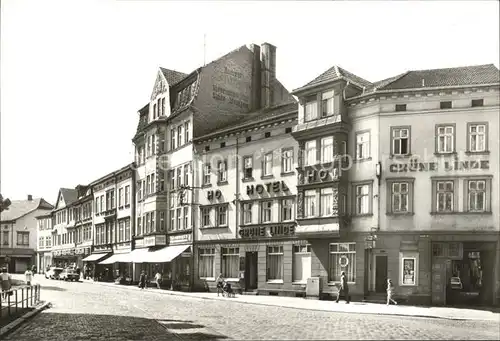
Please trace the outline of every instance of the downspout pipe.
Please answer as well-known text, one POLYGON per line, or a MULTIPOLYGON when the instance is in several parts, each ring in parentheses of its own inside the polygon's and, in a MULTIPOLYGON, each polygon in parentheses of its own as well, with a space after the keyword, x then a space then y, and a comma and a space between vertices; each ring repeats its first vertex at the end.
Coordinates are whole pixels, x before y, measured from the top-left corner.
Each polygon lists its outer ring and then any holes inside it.
POLYGON ((234 199, 235 205, 235 231, 234 229, 235 235, 235 239, 239 238, 238 237, 239 216, 239 212, 240 206, 239 208, 240 190, 240 178, 239 169, 240 165, 239 152, 239 138, 237 135, 236 140, 236 151, 235 160, 236 166, 235 164, 236 182, 236 186, 235 201, 234 199))

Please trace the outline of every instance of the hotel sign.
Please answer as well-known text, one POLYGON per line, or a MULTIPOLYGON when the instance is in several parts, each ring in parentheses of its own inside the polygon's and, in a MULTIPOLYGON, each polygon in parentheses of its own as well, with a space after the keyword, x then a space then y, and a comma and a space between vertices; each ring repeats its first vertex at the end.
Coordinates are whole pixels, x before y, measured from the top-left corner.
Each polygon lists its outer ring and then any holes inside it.
POLYGON ((248 185, 246 189, 247 196, 248 195, 252 195, 256 193, 259 194, 263 194, 265 190, 269 193, 276 193, 289 191, 289 189, 285 183, 284 181, 275 181, 277 182, 272 182, 264 184, 252 185, 248 185))
POLYGON ((457 161, 432 162, 421 162, 413 161, 406 163, 394 163, 389 166, 389 171, 393 173, 406 172, 416 172, 437 171, 441 169, 448 171, 459 171, 479 169, 485 170, 489 169, 489 160, 460 161, 456 160, 457 161))
POLYGON ((244 226, 240 226, 239 234, 241 238, 258 238, 287 237, 295 235, 295 224, 281 224, 279 225, 257 226, 246 227, 244 226))

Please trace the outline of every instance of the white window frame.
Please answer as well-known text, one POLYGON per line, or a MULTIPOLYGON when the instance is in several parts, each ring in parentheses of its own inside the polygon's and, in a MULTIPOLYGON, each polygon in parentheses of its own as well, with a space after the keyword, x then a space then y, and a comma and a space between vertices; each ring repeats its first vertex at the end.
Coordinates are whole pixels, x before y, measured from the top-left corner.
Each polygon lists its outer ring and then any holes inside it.
POLYGON ((223 160, 225 161, 219 161, 218 164, 218 182, 226 182, 227 180, 227 161, 223 160))
POLYGON ((409 155, 410 153, 410 129, 408 128, 404 128, 396 127, 392 129, 392 151, 393 155, 409 155), (402 153, 403 145, 403 140, 406 140, 406 153, 402 153))
POLYGON ((472 180, 467 180, 467 206, 469 212, 486 212, 487 208, 487 181, 483 179, 477 179, 472 180), (477 208, 478 198, 481 194, 483 198, 483 208, 477 208), (474 207, 472 207, 471 202, 474 198, 474 207), (482 185, 482 188, 479 188, 479 185, 482 185))
POLYGON ((269 223, 273 221, 273 213, 272 215, 273 207, 273 201, 272 201, 266 200, 268 201, 261 201, 260 205, 261 207, 261 223, 269 223), (269 219, 266 219, 266 213, 270 214, 269 215, 269 219))
POLYGON ((487 132, 487 128, 486 124, 482 123, 474 123, 468 125, 469 152, 486 152, 487 132), (478 140, 482 139, 481 143, 483 147, 478 147, 478 140), (482 131, 479 131, 481 127, 482 131))
POLYGON ((224 227, 228 225, 228 209, 227 205, 223 204, 225 205, 220 205, 216 207, 216 211, 217 217, 216 215, 217 221, 217 226, 221 226, 224 227))
POLYGON ((252 179, 253 177, 253 157, 251 156, 245 156, 243 159, 244 177, 244 179, 252 179))
POLYGON ((356 242, 346 242, 344 243, 329 243, 329 259, 328 276, 328 280, 330 284, 337 283, 340 281, 340 275, 342 271, 346 271, 347 281, 348 283, 355 284, 356 282, 356 268, 357 264, 356 259, 356 242), (340 267, 340 271, 336 271, 333 275, 333 266, 335 261, 335 271, 340 266, 340 260, 332 260, 336 258, 331 255, 340 255, 341 258, 342 255, 346 256, 349 262, 347 266, 351 265, 351 263, 354 259, 354 264, 352 267, 352 271, 346 270, 348 271, 342 270, 342 267, 340 267), (353 255, 353 259, 349 259, 349 255, 353 255), (336 276, 338 273, 338 279, 336 276))
POLYGON ((285 149, 282 149, 282 173, 289 173, 293 172, 293 152, 294 152, 293 148, 289 148, 285 149))
POLYGON ((294 205, 294 200, 290 198, 286 199, 282 199, 281 202, 281 221, 293 221, 294 219, 294 209, 293 211, 294 205))
POLYGON ((226 280, 235 281, 239 281, 239 257, 240 259, 239 251, 239 247, 231 247, 227 248, 222 246, 221 251, 221 271, 223 275, 226 280), (235 261, 236 267, 236 269, 234 274, 227 275, 229 274, 226 271, 226 262, 232 257, 237 257, 238 259, 236 263, 235 261), (230 275, 234 275, 235 276, 230 276, 230 275))
POLYGON ((439 125, 436 130, 437 134, 437 152, 445 154, 446 153, 454 153, 455 126, 451 125, 439 125), (441 146, 441 142, 443 142, 443 146, 441 146))
POLYGON ((175 215, 176 211, 173 207, 169 210, 170 222, 168 229, 170 231, 176 230, 175 229, 175 225, 176 219, 175 215))
POLYGON ((292 253, 292 283, 297 284, 307 284, 307 279, 311 277, 311 269, 312 265, 311 260, 311 245, 307 244, 303 245, 298 244, 293 246, 292 253), (297 272, 295 268, 297 263, 300 259, 303 265, 302 257, 308 257, 309 261, 309 270, 305 273, 309 275, 304 276, 304 270, 302 269, 301 277, 300 280, 297 276, 297 272))
POLYGON ((190 136, 190 121, 186 121, 184 124, 184 130, 185 144, 189 143, 191 141, 190 136))
POLYGON ((454 212, 455 206, 455 182, 451 180, 444 180, 442 181, 436 181, 436 212, 454 212), (451 209, 446 209, 446 201, 448 196, 451 196, 451 209), (444 209, 440 209, 440 198, 444 198, 445 202, 443 204, 444 209), (446 187, 451 183, 451 191, 446 187), (441 184, 443 186, 440 188, 441 184))
POLYGON ((177 147, 179 147, 183 146, 185 141, 184 140, 184 126, 182 124, 177 127, 177 147))
POLYGON ((318 215, 317 194, 316 190, 308 190, 304 191, 304 218, 310 218, 315 217, 318 215))
POLYGON ((262 171, 262 176, 269 176, 273 174, 273 154, 274 153, 270 152, 264 155, 262 171))
POLYGON ((410 189, 411 183, 404 181, 398 182, 391 182, 391 213, 406 213, 410 212, 410 189), (406 209, 403 209, 402 204, 404 200, 402 199, 406 197, 406 209), (396 197, 399 203, 396 208, 396 197))
POLYGON ((210 218, 211 212, 211 207, 201 207, 201 226, 204 227, 211 227, 211 216, 210 218), (206 220, 207 218, 208 220, 208 221, 206 220))
POLYGON ((315 165, 317 162, 317 141, 315 140, 310 140, 305 143, 304 148, 304 165, 306 166, 315 165))
POLYGON ((360 132, 356 133, 356 159, 358 160, 362 160, 369 159, 370 157, 370 132, 368 131, 363 131, 365 132, 360 132))
POLYGON ((209 185, 211 182, 211 167, 210 163, 205 163, 205 165, 203 167, 203 184, 205 185, 209 185))
POLYGON ((215 248, 200 248, 198 249, 199 253, 199 262, 198 271, 199 277, 200 279, 209 280, 215 280, 215 248), (209 276, 203 276, 203 274, 201 274, 200 267, 204 262, 205 259, 210 259, 212 260, 207 262, 209 263, 206 267, 206 268, 210 273, 206 274, 209 276), (210 265, 211 262, 211 267, 210 265))
POLYGON ((360 184, 355 186, 355 214, 358 215, 362 215, 369 214, 370 212, 370 185, 368 184, 360 184), (365 190, 366 188, 366 192, 365 194, 365 190))
POLYGON ((176 229, 178 230, 182 230, 184 229, 183 224, 184 223, 183 216, 182 208, 177 208, 176 211, 176 219, 177 217, 176 225, 176 229))
POLYGON ((249 202, 247 203, 243 203, 242 208, 242 219, 243 225, 245 225, 252 224, 253 220, 253 216, 252 211, 253 207, 253 203, 249 202))
POLYGON ((333 146, 334 144, 334 140, 333 136, 329 136, 321 139, 321 162, 324 163, 329 163, 333 161, 333 154, 334 150, 333 146))
POLYGON ((189 221, 189 208, 188 206, 184 206, 183 209, 184 223, 184 227, 185 229, 189 229, 190 228, 189 221))
POLYGON ((305 117, 304 117, 306 122, 316 120, 318 119, 318 105, 316 100, 312 101, 309 101, 304 104, 304 113, 305 117))
POLYGON ((282 284, 284 281, 284 249, 283 245, 280 245, 276 246, 267 246, 266 259, 266 279, 267 283, 275 283, 282 284), (279 277, 277 276, 272 276, 270 269, 270 257, 281 257, 281 278, 270 278, 273 277, 279 277))
POLYGON ((335 104, 334 97, 334 90, 332 90, 322 93, 321 112, 321 116, 322 118, 326 117, 333 116, 335 111, 334 102, 335 104))
POLYGON ((170 150, 175 150, 177 148, 176 143, 177 142, 176 135, 176 128, 171 128, 170 133, 170 150))
POLYGON ((331 187, 327 187, 325 188, 321 188, 320 191, 320 215, 324 217, 325 217, 333 216, 333 188, 331 187))

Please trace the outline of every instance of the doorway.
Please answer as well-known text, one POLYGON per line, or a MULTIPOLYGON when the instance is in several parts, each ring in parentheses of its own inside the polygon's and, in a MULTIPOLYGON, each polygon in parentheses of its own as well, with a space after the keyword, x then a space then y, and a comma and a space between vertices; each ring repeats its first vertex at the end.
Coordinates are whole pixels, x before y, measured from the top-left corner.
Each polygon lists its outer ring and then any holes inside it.
POLYGON ((386 288, 388 268, 388 257, 385 255, 376 255, 375 258, 375 292, 378 293, 384 293, 386 292, 386 288))
POLYGON ((257 289, 257 282, 258 284, 257 275, 258 268, 257 263, 258 261, 257 252, 246 252, 245 261, 245 286, 247 291, 250 290, 257 289))

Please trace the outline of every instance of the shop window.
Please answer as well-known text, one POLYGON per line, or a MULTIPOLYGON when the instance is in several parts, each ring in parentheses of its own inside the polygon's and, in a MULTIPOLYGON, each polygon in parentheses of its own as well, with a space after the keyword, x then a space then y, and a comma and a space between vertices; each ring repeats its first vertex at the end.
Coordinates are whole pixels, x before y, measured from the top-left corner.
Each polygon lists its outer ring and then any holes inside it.
POLYGON ((204 279, 210 279, 215 278, 215 248, 207 248, 205 249, 199 249, 199 278, 204 279))
POLYGON ((239 272, 239 248, 222 248, 222 273, 225 278, 238 278, 239 272))
POLYGON ((294 283, 306 283, 307 279, 311 277, 311 245, 293 245, 293 260, 292 279, 294 283))
POLYGON ((267 282, 283 282, 283 268, 284 264, 283 259, 284 252, 283 250, 283 246, 268 246, 267 251, 267 282))
POLYGON ((339 282, 341 277, 341 273, 344 271, 348 282, 354 283, 356 279, 355 269, 356 265, 356 243, 331 243, 329 246, 329 251, 330 255, 329 260, 329 282, 339 282))
POLYGON ((405 253, 400 253, 400 266, 399 285, 404 286, 414 286, 418 285, 418 253, 412 252, 407 252, 409 253, 403 252, 405 253))

